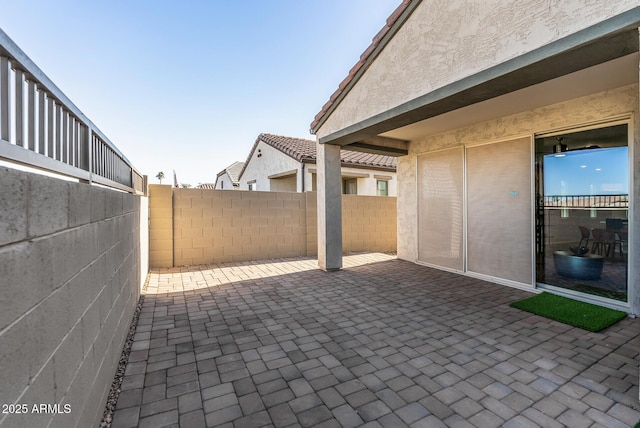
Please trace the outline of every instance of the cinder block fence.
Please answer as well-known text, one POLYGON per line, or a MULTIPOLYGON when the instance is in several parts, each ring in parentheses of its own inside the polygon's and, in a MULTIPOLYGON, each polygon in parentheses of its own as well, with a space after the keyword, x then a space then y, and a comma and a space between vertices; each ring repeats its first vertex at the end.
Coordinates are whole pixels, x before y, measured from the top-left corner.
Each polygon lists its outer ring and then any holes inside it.
MULTIPOLYGON (((164 185, 150 185, 150 266, 163 267, 306 256, 317 255, 317 205, 315 192, 300 193, 235 191, 200 189, 179 189, 164 185)), ((342 200, 344 253, 368 251, 396 252, 396 198, 368 196, 344 195, 342 200)))
POLYGON ((19 427, 94 427, 99 424, 148 267, 148 211, 145 193, 146 179, 123 154, 4 32, 0 31, 0 160, 12 165, 27 166, 50 174, 38 175, 0 166, 0 406, 0 428, 19 427), (67 177, 71 182, 53 178, 51 174, 67 177))
POLYGON ((0 290, 0 403, 15 406, 0 414, 2 427, 92 427, 99 423, 122 349, 148 268, 146 241, 147 217, 146 198, 132 194, 0 167, 0 290), (34 412, 33 405, 49 404, 49 411, 41 413, 34 412), (22 406, 26 412, 16 412, 16 405, 22 406))

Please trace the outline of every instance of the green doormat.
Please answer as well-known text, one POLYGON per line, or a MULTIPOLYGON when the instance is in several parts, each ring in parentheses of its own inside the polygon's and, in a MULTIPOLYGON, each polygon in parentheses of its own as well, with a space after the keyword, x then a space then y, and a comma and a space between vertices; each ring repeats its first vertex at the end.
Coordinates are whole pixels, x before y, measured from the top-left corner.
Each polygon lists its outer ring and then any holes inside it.
POLYGON ((598 332, 609 326, 614 324, 627 316, 625 312, 611 309, 575 300, 553 294, 544 291, 543 293, 518 301, 511 303, 510 306, 567 324, 594 332, 598 332))

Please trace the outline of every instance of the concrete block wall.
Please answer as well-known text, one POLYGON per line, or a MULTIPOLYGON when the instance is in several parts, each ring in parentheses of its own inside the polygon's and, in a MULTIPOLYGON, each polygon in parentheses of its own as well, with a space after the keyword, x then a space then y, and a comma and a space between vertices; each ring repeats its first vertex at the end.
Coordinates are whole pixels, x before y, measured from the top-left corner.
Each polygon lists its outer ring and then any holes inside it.
MULTIPOLYGON (((145 266, 147 255, 140 247, 141 225, 140 213, 144 198, 120 192, 0 167, 0 290, 0 404, 19 405, 26 413, 0 413, 0 427, 96 427, 102 416, 107 396, 138 299, 143 278, 141 266, 145 266), (35 414, 33 405, 50 405, 49 412, 35 414)), ((146 228, 146 219, 142 219, 142 227, 146 228)))
POLYGON ((396 198, 390 197, 343 195, 342 200, 342 220, 343 252, 347 253, 372 251, 381 252, 395 252, 397 245, 397 221, 396 198))
POLYGON ((149 265, 155 267, 173 267, 173 204, 172 187, 167 185, 149 185, 149 265))
POLYGON ((241 261, 271 258, 293 257, 306 254, 306 199, 303 193, 290 193, 234 191, 195 189, 173 189, 174 237, 174 265, 178 266, 233 261, 241 261))
MULTIPOLYGON (((165 185, 150 185, 150 226, 149 230, 150 262, 151 267, 165 267, 317 255, 317 193, 231 191, 203 189, 180 189, 165 185)), ((343 236, 345 253, 371 251, 395 252, 396 248, 396 197, 381 197, 345 195, 343 199, 343 236)))

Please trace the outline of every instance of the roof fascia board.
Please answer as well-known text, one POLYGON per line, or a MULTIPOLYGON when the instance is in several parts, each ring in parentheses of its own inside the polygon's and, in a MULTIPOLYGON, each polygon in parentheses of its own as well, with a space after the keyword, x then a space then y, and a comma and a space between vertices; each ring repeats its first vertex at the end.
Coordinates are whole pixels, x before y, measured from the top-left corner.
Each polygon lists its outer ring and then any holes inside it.
POLYGON ((398 18, 376 47, 367 58, 362 66, 354 75, 354 76, 336 98, 326 112, 310 130, 311 134, 315 135, 329 117, 364 74, 369 67, 384 49, 390 40, 394 37, 397 32, 403 25, 423 0, 413 0, 398 18))
MULTIPOLYGON (((341 165, 342 167, 368 170, 383 171, 395 173, 398 172, 396 168, 376 166, 370 166, 366 165, 354 164, 342 162, 341 165)), ((317 172, 317 168, 314 167, 307 168, 307 172, 313 173, 317 172)))
POLYGON ((346 162, 342 162, 341 165, 343 167, 374 170, 383 171, 396 172, 396 168, 381 166, 365 165, 346 162))
POLYGON ((368 173, 358 173, 346 171, 342 171, 341 174, 342 177, 353 178, 370 178, 372 174, 368 173))
POLYGON ((242 180, 242 176, 247 168, 252 157, 257 147, 259 142, 261 141, 260 137, 263 135, 261 133, 256 139, 252 148, 239 174, 238 175, 238 181, 242 180))
POLYGON ((387 156, 391 156, 395 157, 404 156, 408 154, 408 149, 395 148, 373 144, 368 144, 364 142, 357 142, 341 147, 345 147, 352 151, 383 155, 387 156))
MULTIPOLYGON (((395 107, 318 139, 320 144, 351 144, 384 132, 444 113, 444 111, 419 119, 413 117, 412 112, 461 95, 465 92, 508 76, 519 71, 523 72, 528 68, 545 61, 590 45, 607 38, 624 40, 625 32, 640 27, 640 5, 625 12, 536 49, 454 82, 395 107)), ((462 104, 446 111, 451 111, 480 101, 462 104)), ((608 61, 624 55, 611 52, 608 61)), ((636 33, 634 50, 638 50, 638 38, 636 33)), ((565 75, 577 70, 570 69, 568 64, 565 75)), ((509 93, 527 86, 513 88, 509 93)), ((491 95, 487 99, 499 95, 491 95)))
POLYGON ((366 139, 342 146, 343 149, 352 151, 396 157, 403 156, 408 154, 408 141, 386 137, 376 136, 372 136, 366 139))

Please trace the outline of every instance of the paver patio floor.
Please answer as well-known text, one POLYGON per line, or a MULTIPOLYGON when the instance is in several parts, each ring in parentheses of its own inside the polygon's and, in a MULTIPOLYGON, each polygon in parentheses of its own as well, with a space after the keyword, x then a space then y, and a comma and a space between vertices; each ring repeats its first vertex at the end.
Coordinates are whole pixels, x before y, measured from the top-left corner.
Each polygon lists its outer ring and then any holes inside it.
POLYGON ((640 320, 628 318, 600 333, 591 333, 507 307, 509 302, 528 296, 527 292, 417 265, 381 253, 345 257, 345 269, 330 273, 320 271, 314 258, 152 270, 112 427, 200 427, 323 426, 330 427, 385 426, 438 427, 442 426, 509 427, 630 427, 640 421, 638 394, 638 368, 640 344, 640 320))

